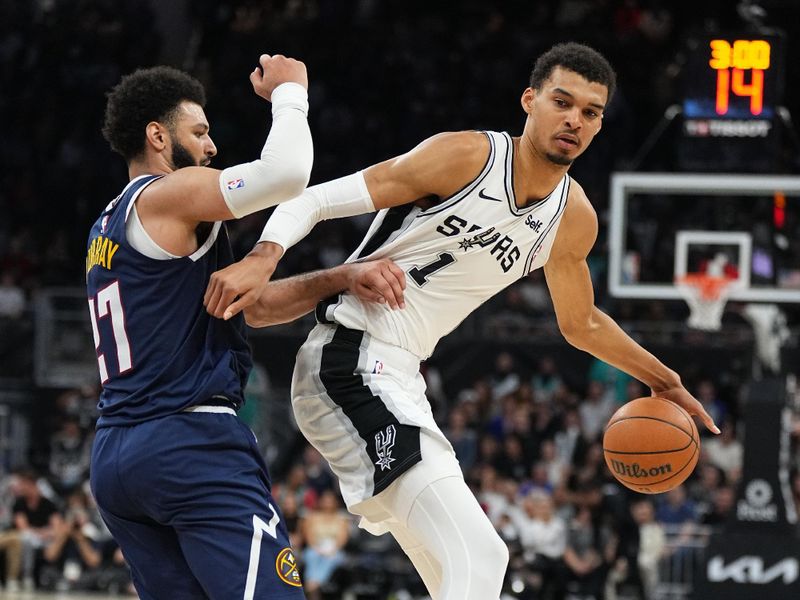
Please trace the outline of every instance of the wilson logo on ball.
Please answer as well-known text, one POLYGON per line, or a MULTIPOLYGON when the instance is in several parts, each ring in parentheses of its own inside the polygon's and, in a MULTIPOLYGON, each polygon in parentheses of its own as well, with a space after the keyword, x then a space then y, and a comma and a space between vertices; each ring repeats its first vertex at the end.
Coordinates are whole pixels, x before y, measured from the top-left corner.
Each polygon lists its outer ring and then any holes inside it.
POLYGON ((628 464, 619 460, 611 459, 612 467, 616 474, 632 478, 647 478, 667 474, 673 471, 670 463, 645 469, 641 468, 638 463, 628 464))

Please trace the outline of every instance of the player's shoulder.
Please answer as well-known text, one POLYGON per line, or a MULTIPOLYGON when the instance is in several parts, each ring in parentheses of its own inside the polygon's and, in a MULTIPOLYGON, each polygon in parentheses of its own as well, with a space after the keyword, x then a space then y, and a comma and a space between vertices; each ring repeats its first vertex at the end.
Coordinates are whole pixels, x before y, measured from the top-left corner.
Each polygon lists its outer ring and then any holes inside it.
POLYGON ((428 138, 421 143, 419 147, 429 153, 434 153, 443 160, 454 161, 464 163, 478 161, 484 161, 490 149, 490 142, 486 133, 478 131, 452 131, 439 133, 428 138))
POLYGON ((561 222, 556 240, 556 250, 560 249, 572 254, 577 250, 589 249, 594 243, 598 230, 598 221, 597 214, 581 185, 570 177, 567 205, 561 222))
POLYGON ((582 221, 587 220, 597 222, 597 216, 596 212, 583 188, 575 179, 570 177, 568 183, 569 187, 567 204, 565 216, 572 215, 577 219, 582 221))

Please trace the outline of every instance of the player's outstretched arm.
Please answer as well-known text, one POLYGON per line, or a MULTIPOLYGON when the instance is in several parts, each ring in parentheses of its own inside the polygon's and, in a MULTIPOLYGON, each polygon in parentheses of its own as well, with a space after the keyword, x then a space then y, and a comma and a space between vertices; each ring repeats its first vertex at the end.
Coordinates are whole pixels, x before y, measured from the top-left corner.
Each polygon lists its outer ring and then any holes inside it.
POLYGON ((163 229, 193 229, 198 223, 239 218, 295 197, 307 186, 313 160, 313 145, 307 119, 308 105, 306 68, 302 62, 279 55, 261 55, 259 65, 249 76, 256 94, 272 103, 273 122, 259 159, 227 168, 221 171, 204 167, 188 167, 175 170, 148 186, 137 201, 137 210, 148 232, 155 232, 157 237, 163 229))
POLYGON ((245 299, 235 305, 233 315, 260 296, 283 253, 306 236, 318 221, 360 214, 433 197, 446 198, 459 190, 480 172, 485 163, 489 148, 488 138, 479 132, 454 132, 433 136, 405 154, 378 164, 360 172, 306 189, 302 195, 276 208, 266 225, 258 244, 245 259, 214 274, 208 288, 206 305, 210 314, 221 319, 234 298, 245 299))
POLYGON ((258 299, 244 310, 246 321, 250 326, 259 327, 289 322, 298 318, 313 310, 318 302, 337 293, 347 291, 367 301, 386 303, 393 309, 404 308, 405 273, 390 260, 383 259, 360 263, 350 263, 329 269, 269 282, 258 299))
POLYGON ((550 257, 544 268, 547 283, 554 306, 560 330, 570 344, 591 354, 629 374, 649 386, 654 394, 676 402, 691 414, 697 415, 712 432, 719 433, 718 428, 699 402, 682 385, 680 377, 632 339, 613 320, 594 305, 594 292, 586 258, 597 236, 597 216, 580 187, 573 183, 566 212, 561 223, 550 257))

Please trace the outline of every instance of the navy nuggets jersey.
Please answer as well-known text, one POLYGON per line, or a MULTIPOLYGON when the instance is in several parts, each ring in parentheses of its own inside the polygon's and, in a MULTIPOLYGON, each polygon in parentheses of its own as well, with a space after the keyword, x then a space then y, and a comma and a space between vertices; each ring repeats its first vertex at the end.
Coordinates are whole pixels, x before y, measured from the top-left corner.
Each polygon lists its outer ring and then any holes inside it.
POLYGON ((549 257, 567 201, 570 177, 566 174, 548 196, 523 208, 517 206, 513 186, 513 142, 507 133, 485 132, 490 143, 490 150, 484 167, 477 177, 452 196, 426 210, 411 204, 380 210, 365 238, 347 262, 389 258, 408 274, 404 310, 392 310, 385 304, 363 302, 354 295, 343 293, 322 302, 317 309, 317 320, 323 323, 337 323, 349 328, 363 331, 380 340, 400 346, 421 358, 429 357, 440 339, 483 303, 510 284, 544 265, 549 257))
POLYGON ((242 315, 224 321, 210 316, 204 309, 203 298, 211 274, 234 262, 225 227, 218 221, 195 253, 187 257, 159 260, 143 255, 129 243, 126 234, 126 222, 137 196, 158 176, 142 176, 131 181, 119 196, 107 206, 93 226, 89 237, 86 264, 88 303, 103 389, 100 397, 98 426, 127 425, 172 414, 221 394, 236 403, 243 402, 243 390, 252 364, 242 315))

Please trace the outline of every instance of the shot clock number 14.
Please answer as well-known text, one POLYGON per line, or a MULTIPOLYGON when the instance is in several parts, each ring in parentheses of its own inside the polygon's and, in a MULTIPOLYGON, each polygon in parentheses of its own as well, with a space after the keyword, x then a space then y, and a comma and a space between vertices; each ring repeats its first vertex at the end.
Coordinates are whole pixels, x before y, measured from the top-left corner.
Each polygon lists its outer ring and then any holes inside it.
POLYGON ((716 71, 717 77, 716 83, 715 108, 717 114, 723 116, 728 113, 731 94, 744 98, 749 97, 749 108, 751 116, 757 116, 762 113, 764 102, 764 74, 770 67, 772 46, 769 41, 762 39, 751 40, 739 39, 732 42, 722 39, 713 39, 709 41, 711 53, 709 66, 716 71))

